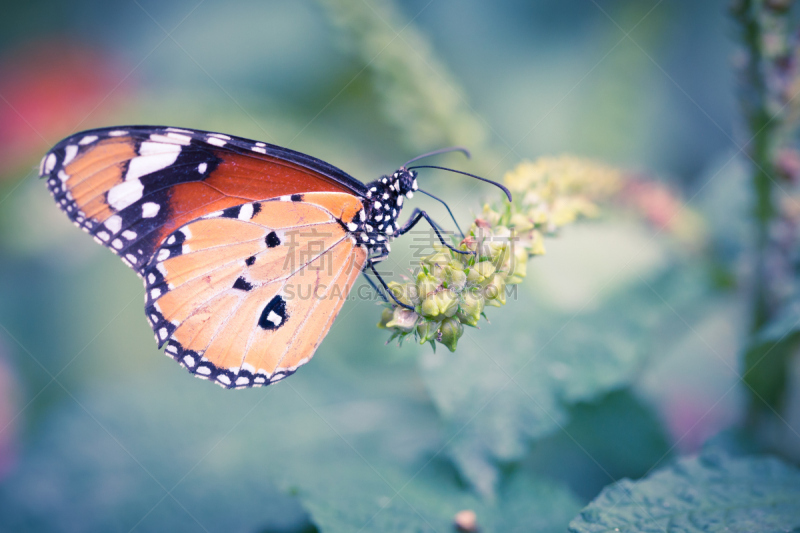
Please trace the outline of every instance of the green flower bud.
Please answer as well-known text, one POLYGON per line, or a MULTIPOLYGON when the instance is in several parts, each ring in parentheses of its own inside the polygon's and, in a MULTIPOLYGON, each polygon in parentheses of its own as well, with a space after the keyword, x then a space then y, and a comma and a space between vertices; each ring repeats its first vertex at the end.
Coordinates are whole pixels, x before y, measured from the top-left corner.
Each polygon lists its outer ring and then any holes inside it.
POLYGON ((394 307, 392 320, 387 323, 385 327, 398 329, 404 332, 411 332, 415 327, 419 317, 414 311, 399 307, 394 307))
POLYGON ((454 352, 457 346, 458 339, 462 336, 464 331, 463 326, 459 320, 455 318, 447 318, 442 323, 439 329, 439 333, 437 337, 437 341, 445 345, 452 352, 454 352))
POLYGON ((475 284, 481 283, 491 276, 495 271, 494 265, 489 261, 482 261, 471 267, 467 277, 468 283, 475 284))
POLYGON ((453 316, 458 310, 459 299, 456 293, 451 290, 446 290, 436 293, 432 299, 436 302, 439 314, 449 317, 453 316))
POLYGON ((448 267, 446 274, 447 286, 448 288, 458 292, 463 289, 467 282, 467 276, 463 270, 458 270, 448 267))
POLYGON ((440 282, 432 275, 421 272, 417 275, 416 288, 418 292, 419 299, 423 300, 433 293, 438 289, 440 282))
POLYGON ((521 213, 514 213, 510 219, 510 225, 514 227, 517 232, 525 232, 531 230, 536 226, 534 224, 528 217, 521 213))
POLYGON ((415 289, 409 284, 402 284, 391 280, 387 285, 392 294, 401 302, 407 305, 414 306, 416 303, 412 297, 414 295, 415 289))
POLYGON ((423 262, 429 265, 437 265, 443 266, 449 263, 451 257, 449 251, 445 248, 438 248, 437 251, 430 255, 423 258, 423 262))
POLYGON ((481 290, 477 288, 471 288, 464 291, 460 294, 460 307, 456 315, 462 323, 472 326, 476 326, 481 318, 481 314, 484 308, 484 298, 481 290))
POLYGON ((501 274, 495 274, 484 288, 483 293, 486 301, 486 305, 497 307, 500 307, 506 303, 505 286, 506 284, 504 278, 501 274))
POLYGON ((416 330, 420 340, 420 344, 424 344, 436 338, 439 323, 435 321, 431 321, 423 320, 417 326, 417 330, 416 330))
POLYGON ((387 324, 393 319, 393 308, 384 308, 382 312, 380 321, 377 325, 378 327, 383 329, 387 328, 387 324))
POLYGON ((506 284, 511 285, 521 283, 527 274, 528 254, 527 250, 523 246, 519 246, 514 249, 514 254, 510 256, 505 280, 506 284))
POLYGON ((434 297, 431 297, 424 300, 420 306, 420 310, 421 314, 427 318, 434 318, 439 315, 440 311, 436 301, 434 297))

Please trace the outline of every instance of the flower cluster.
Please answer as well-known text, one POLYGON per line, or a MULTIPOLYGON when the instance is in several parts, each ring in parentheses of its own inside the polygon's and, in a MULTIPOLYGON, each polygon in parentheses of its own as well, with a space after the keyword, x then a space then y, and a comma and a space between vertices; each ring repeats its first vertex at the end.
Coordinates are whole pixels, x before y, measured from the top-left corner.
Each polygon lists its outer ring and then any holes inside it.
POLYGON ((436 248, 434 253, 422 259, 413 279, 405 283, 391 282, 389 288, 398 300, 414 310, 392 303, 384 310, 378 326, 392 331, 392 338, 401 341, 412 335, 422 344, 439 342, 454 352, 466 326, 476 327, 487 307, 502 307, 506 302, 507 288, 520 283, 526 276, 528 258, 545 253, 544 238, 557 232, 559 228, 580 218, 596 216, 599 210, 596 202, 603 200, 619 191, 623 182, 618 171, 590 161, 565 156, 557 158, 543 158, 533 162, 523 162, 505 175, 504 182, 514 195, 514 201, 503 200, 492 204, 486 204, 457 248, 470 254, 460 254, 443 247, 436 248))

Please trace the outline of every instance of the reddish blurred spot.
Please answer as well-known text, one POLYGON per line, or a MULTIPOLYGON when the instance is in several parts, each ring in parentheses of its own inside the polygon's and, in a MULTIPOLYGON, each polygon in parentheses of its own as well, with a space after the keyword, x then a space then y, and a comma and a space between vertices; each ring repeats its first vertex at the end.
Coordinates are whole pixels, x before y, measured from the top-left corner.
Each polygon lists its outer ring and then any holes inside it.
POLYGON ((55 40, 31 44, 6 53, 0 60, 0 179, 8 176, 23 165, 38 163, 38 159, 54 143, 73 132, 102 124, 103 117, 119 106, 129 89, 124 79, 129 70, 119 66, 119 62, 98 50, 70 42, 55 40))
POLYGON ((660 229, 670 230, 671 224, 675 223, 682 204, 677 195, 665 185, 659 182, 640 178, 631 178, 626 183, 620 196, 624 203, 634 208, 644 216, 651 224, 660 229))
POLYGON ((800 181, 800 153, 796 150, 792 148, 783 148, 778 153, 776 159, 776 165, 779 175, 785 179, 793 183, 800 181))
POLYGON ((18 454, 17 429, 17 420, 20 410, 18 399, 18 386, 16 378, 7 359, 4 344, 0 341, 0 481, 13 467, 18 454))

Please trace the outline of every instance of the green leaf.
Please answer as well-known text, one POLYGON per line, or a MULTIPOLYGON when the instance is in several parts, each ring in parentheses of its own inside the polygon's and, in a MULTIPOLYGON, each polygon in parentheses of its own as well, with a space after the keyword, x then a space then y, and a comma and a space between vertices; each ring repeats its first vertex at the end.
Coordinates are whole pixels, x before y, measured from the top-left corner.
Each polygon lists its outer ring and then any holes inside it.
POLYGON ((788 364, 800 344, 800 298, 786 305, 773 320, 764 326, 756 335, 753 342, 745 354, 745 369, 744 380, 754 393, 753 405, 760 408, 763 402, 776 409, 780 409, 787 383, 788 364))
POLYGON ((685 309, 703 299, 703 274, 690 268, 679 268, 609 299, 597 310, 582 315, 562 314, 523 302, 512 302, 479 331, 467 330, 456 353, 423 354, 423 375, 430 394, 452 437, 446 453, 454 460, 461 475, 482 494, 491 496, 500 480, 499 467, 522 459, 535 441, 552 434, 570 422, 569 407, 579 402, 589 402, 630 383, 648 358, 657 355, 675 336, 675 331, 686 327, 671 309, 676 309, 684 316, 693 316, 685 309), (658 294, 669 295, 668 307, 658 294))
POLYGON ((323 533, 331 533, 359 531, 363 533, 387 533, 413 531, 426 532, 448 532, 453 530, 453 519, 460 510, 475 511, 479 528, 484 531, 511 532, 561 532, 581 506, 568 491, 547 482, 535 479, 523 472, 516 472, 500 490, 495 503, 482 501, 459 485, 454 472, 442 464, 432 464, 423 469, 419 475, 412 477, 414 471, 402 472, 395 468, 378 468, 363 461, 332 461, 331 466, 340 476, 324 476, 323 480, 308 487, 299 494, 314 522, 323 533))
POLYGON ((652 467, 670 457, 670 445, 657 416, 630 392, 626 390, 613 392, 594 403, 578 404, 570 409, 570 422, 565 429, 537 442, 523 464, 548 478, 565 481, 576 494, 589 500, 595 496, 611 481, 625 477, 637 478, 646 474, 652 467))
POLYGON ((698 457, 686 458, 637 482, 625 479, 608 487, 570 523, 570 532, 577 533, 659 531, 681 531, 687 533, 705 531, 746 532, 759 531, 788 531, 800 528, 800 471, 774 458, 762 457, 732 458, 722 453, 710 451, 698 457))

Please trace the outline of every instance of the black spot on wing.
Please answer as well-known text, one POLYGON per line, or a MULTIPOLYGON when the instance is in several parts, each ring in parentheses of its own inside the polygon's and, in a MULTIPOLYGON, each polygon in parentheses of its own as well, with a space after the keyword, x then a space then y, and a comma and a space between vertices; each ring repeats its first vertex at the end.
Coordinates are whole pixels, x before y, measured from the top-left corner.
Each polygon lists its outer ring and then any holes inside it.
POLYGON ((265 307, 261 314, 258 323, 259 327, 266 330, 274 330, 282 326, 286 321, 288 317, 286 310, 286 302, 280 295, 276 295, 265 307))
POLYGON ((261 204, 260 202, 256 202, 252 204, 253 206, 253 212, 251 218, 257 215, 261 210, 261 204))
POLYGON ((292 194, 290 198, 291 198, 291 201, 296 202, 302 201, 303 197, 303 195, 301 194, 292 194))
POLYGON ((242 276, 236 279, 234 285, 233 283, 233 288, 238 290, 249 291, 253 289, 253 285, 245 280, 242 276))
POLYGON ((250 256, 252 257, 247 258, 245 262, 247 266, 251 266, 255 263, 256 259, 255 256, 250 256))
POLYGON ((267 236, 265 240, 266 244, 269 248, 273 248, 281 244, 281 242, 279 238, 276 233, 277 232, 271 231, 267 236))
POLYGON ((229 218, 238 218, 240 213, 241 207, 243 206, 239 205, 232 207, 228 208, 222 211, 222 217, 229 218))

